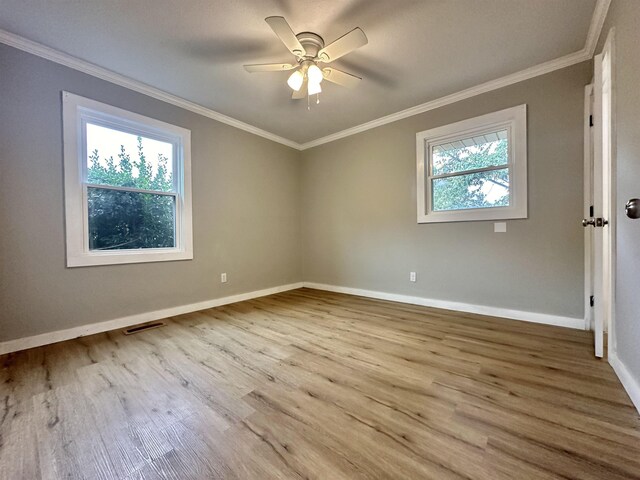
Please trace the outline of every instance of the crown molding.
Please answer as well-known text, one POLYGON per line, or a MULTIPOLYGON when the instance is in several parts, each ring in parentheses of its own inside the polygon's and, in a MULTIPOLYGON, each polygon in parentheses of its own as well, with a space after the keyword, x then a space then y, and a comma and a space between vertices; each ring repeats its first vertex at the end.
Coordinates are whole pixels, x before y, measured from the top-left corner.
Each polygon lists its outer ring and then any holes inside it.
POLYGON ((517 72, 431 101, 364 123, 306 143, 301 145, 301 150, 305 150, 343 138, 390 123, 432 110, 520 82, 582 62, 590 58, 583 49, 582 50, 517 72))
POLYGON ((548 73, 591 59, 593 56, 604 24, 611 0, 597 0, 584 48, 578 51, 526 69, 404 110, 301 144, 246 123, 128 77, 4 30, 0 29, 0 42, 21 50, 157 99, 212 119, 298 150, 305 150, 374 128, 438 108, 548 73))
POLYGON ((611 0, 597 0, 591 20, 585 44, 581 50, 491 81, 403 110, 308 142, 302 144, 300 149, 305 150, 378 127, 387 124, 441 107, 526 80, 591 59, 594 54, 604 24, 611 0))
POLYGON ((588 54, 590 59, 594 56, 597 45, 611 2, 611 0, 598 0, 595 7, 592 17, 584 49, 588 54))
POLYGON ((18 49, 112 83, 140 93, 223 123, 295 149, 300 149, 300 145, 293 141, 277 135, 182 98, 128 77, 96 65, 86 61, 10 32, 0 29, 0 42, 18 49))

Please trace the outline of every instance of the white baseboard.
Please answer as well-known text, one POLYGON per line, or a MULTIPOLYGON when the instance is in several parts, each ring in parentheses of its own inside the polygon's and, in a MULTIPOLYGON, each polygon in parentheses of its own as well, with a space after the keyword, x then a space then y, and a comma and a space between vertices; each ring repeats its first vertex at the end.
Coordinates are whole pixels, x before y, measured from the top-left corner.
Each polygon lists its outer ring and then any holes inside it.
POLYGON ((234 303, 260 297, 300 288, 304 285, 299 283, 284 285, 251 292, 234 295, 206 301, 158 310, 76 327, 3 342, 0 342, 0 355, 71 339, 127 327, 138 324, 162 319, 178 315, 234 303))
POLYGON ((615 352, 610 352, 608 355, 608 360, 637 410, 640 414, 640 381, 634 377, 625 365, 624 365, 615 352))
POLYGON ((23 338, 0 342, 0 355, 71 339, 127 327, 138 324, 251 299, 304 287, 379 299, 424 306, 512 319, 579 329, 584 329, 584 319, 573 318, 539 313, 514 310, 433 299, 346 287, 307 282, 300 282, 241 294, 190 304, 133 315, 97 323, 85 325, 23 338))
POLYGON ((323 290, 391 301, 464 312, 538 323, 578 329, 585 329, 585 320, 581 318, 566 317, 562 316, 494 307, 419 297, 353 288, 308 282, 304 282, 305 287, 314 289, 323 290))

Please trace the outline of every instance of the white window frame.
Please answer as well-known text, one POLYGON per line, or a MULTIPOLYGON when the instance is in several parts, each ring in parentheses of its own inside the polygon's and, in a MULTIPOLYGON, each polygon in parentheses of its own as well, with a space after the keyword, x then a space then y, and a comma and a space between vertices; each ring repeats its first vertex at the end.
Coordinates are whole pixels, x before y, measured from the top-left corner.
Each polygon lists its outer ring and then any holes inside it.
MULTIPOLYGON (((192 234, 191 181, 191 132, 186 129, 66 92, 62 92, 65 202, 65 214, 67 267, 73 267, 183 260, 193 259, 192 234), (172 195, 175 199, 175 247, 122 250, 89 250, 87 186, 91 186, 87 181, 86 126, 87 122, 109 128, 173 144, 173 164, 174 192, 150 192, 172 195)), ((149 192, 134 188, 114 187, 118 190, 149 192)))
MULTIPOLYGON (((427 223, 498 220, 527 218, 527 155, 526 104, 525 104, 417 133, 416 138, 417 160, 417 223, 427 223), (444 211, 432 211, 432 179, 439 176, 432 176, 432 154, 434 146, 454 142, 472 136, 507 129, 508 143, 508 164, 500 167, 509 167, 510 193, 509 206, 476 208, 444 211)), ((479 169, 459 173, 466 174, 485 170, 479 169)), ((486 170, 495 169, 489 166, 486 170)))

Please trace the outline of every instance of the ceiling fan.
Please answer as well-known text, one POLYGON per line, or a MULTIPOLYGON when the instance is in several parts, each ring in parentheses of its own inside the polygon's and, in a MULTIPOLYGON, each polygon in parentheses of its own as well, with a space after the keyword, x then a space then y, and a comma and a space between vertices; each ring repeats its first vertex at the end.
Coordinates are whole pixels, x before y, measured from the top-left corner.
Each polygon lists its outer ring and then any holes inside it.
POLYGON ((265 72, 294 70, 286 81, 293 91, 292 99, 301 99, 321 92, 321 83, 324 79, 336 84, 348 87, 354 87, 360 82, 361 78, 333 67, 322 67, 318 64, 327 64, 367 44, 368 40, 361 28, 355 28, 325 47, 323 38, 316 33, 308 32, 302 32, 296 35, 283 16, 270 16, 265 20, 291 53, 296 57, 296 63, 280 63, 243 65, 248 72, 265 72))

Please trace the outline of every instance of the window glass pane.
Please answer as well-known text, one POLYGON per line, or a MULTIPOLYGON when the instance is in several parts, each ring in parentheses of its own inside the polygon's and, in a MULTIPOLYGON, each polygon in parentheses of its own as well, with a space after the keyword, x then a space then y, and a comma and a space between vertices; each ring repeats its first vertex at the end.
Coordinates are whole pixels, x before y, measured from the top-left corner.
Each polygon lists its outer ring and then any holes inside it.
POLYGON ((165 195, 124 191, 94 187, 88 187, 89 250, 99 250, 161 248, 168 248, 175 247, 175 197, 171 195, 165 195))
POLYGON ((500 131, 478 135, 434 146, 432 150, 432 175, 436 176, 451 173, 487 167, 504 165, 508 164, 508 142, 507 129, 500 131))
POLYGON ((174 190, 173 183, 173 144, 127 133, 101 126, 88 123, 86 127, 87 164, 87 179, 88 183, 116 186, 122 186, 169 192, 174 190))
POLYGON ((432 189, 433 211, 441 211, 504 206, 509 206, 509 169, 501 169, 435 179, 432 180, 432 189))

